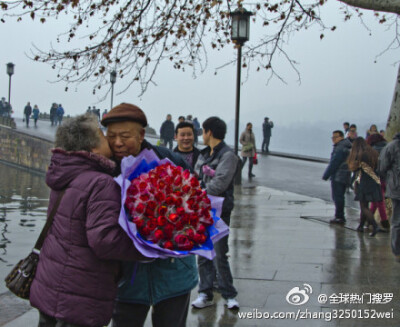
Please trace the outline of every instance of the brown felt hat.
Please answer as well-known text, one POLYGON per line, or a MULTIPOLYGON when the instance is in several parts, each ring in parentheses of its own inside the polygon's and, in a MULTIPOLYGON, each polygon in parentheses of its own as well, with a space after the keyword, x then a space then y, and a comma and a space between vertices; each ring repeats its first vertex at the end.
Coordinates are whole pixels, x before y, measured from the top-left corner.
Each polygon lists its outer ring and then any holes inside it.
POLYGON ((104 117, 101 122, 102 126, 107 126, 109 123, 125 121, 132 121, 140 123, 143 127, 147 127, 147 120, 146 116, 142 110, 138 107, 132 104, 125 103, 121 103, 110 110, 104 117))

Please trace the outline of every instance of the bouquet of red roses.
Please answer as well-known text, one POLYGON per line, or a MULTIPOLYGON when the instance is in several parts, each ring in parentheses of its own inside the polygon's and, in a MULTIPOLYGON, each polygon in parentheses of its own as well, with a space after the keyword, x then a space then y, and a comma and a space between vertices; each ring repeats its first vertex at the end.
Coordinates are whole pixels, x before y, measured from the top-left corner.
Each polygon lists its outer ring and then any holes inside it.
POLYGON ((119 221, 122 227, 132 239, 140 252, 149 257, 177 257, 192 254, 198 254, 210 259, 214 257, 213 243, 228 234, 228 227, 218 216, 222 207, 223 198, 209 196, 202 190, 196 177, 187 170, 175 165, 167 159, 159 160, 152 150, 144 150, 136 157, 124 158, 121 164, 121 175, 115 180, 120 184, 122 192, 122 206, 119 221))

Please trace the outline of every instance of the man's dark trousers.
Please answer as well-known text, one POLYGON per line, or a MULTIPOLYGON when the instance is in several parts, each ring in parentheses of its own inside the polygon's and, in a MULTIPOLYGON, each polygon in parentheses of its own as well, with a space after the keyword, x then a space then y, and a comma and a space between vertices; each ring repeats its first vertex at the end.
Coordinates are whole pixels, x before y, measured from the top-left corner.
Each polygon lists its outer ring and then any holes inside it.
POLYGON ((332 180, 331 182, 332 198, 335 204, 335 218, 345 219, 344 211, 345 201, 345 197, 346 185, 345 183, 337 182, 332 180))

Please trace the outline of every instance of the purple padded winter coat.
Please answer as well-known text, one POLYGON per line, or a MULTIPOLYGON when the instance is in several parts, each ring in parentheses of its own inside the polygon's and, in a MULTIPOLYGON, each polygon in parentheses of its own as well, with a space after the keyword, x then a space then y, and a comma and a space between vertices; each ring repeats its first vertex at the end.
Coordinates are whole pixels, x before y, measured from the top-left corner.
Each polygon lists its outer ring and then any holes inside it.
POLYGON ((114 163, 104 157, 89 152, 68 152, 55 148, 46 177, 46 183, 51 188, 49 212, 53 206, 60 191, 66 189, 56 214, 51 228, 41 250, 37 272, 31 288, 30 299, 31 305, 47 315, 70 323, 94 327, 107 325, 110 321, 117 289, 117 281, 119 273, 119 260, 140 260, 145 258, 136 249, 131 241, 118 223, 120 208, 120 188, 110 175, 115 167, 114 163))

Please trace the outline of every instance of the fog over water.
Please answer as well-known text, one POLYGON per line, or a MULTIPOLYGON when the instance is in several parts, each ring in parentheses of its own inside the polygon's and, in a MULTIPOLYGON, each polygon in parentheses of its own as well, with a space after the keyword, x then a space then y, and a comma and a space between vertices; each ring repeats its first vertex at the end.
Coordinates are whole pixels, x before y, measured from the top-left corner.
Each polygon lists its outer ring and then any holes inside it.
MULTIPOLYGON (((268 116, 275 124, 271 141, 271 150, 329 158, 331 147, 330 137, 332 130, 341 129, 344 121, 358 124, 359 135, 364 136, 367 128, 374 123, 381 129, 385 127, 393 95, 400 49, 385 50, 395 36, 394 29, 377 23, 372 12, 363 11, 363 23, 356 16, 344 23, 343 6, 339 1, 329 1, 322 8, 321 13, 327 26, 337 26, 336 32, 326 32, 324 38, 320 40, 321 29, 316 25, 307 30, 292 34, 285 42, 286 53, 295 61, 300 77, 293 70, 282 55, 277 55, 274 60, 275 68, 285 82, 275 77, 268 82, 266 71, 256 72, 256 64, 251 64, 249 70, 242 69, 240 120, 239 132, 243 131, 247 122, 252 122, 257 138, 258 147, 262 147, 261 126, 264 117, 268 116)), ((215 69, 228 61, 236 58, 237 51, 230 45, 220 51, 208 50, 207 70, 193 78, 193 72, 188 68, 185 72, 174 70, 169 61, 163 62, 147 92, 141 97, 139 88, 134 86, 124 93, 120 93, 128 84, 129 74, 123 79, 117 78, 114 96, 114 105, 121 102, 135 103, 145 111, 151 127, 158 131, 167 114, 171 113, 175 123, 180 115, 192 115, 202 122, 211 115, 218 115, 228 123, 227 143, 234 144, 235 93, 236 89, 236 64, 229 65, 215 74, 215 69)), ((56 36, 70 26, 68 18, 62 15, 59 20, 41 24, 26 18, 19 24, 9 19, 2 26, 2 42, 8 45, 0 53, 0 96, 8 97, 9 78, 6 73, 6 62, 15 62, 15 73, 12 77, 11 103, 16 117, 21 117, 27 101, 38 105, 41 111, 48 112, 52 102, 62 103, 67 114, 74 115, 85 112, 88 107, 94 105, 102 110, 110 108, 110 89, 106 87, 97 95, 92 94, 93 81, 70 86, 68 92, 64 91, 66 84, 62 82, 54 83, 57 74, 50 66, 31 61, 27 56, 34 45, 44 50, 49 49, 51 43, 55 46, 64 47, 69 44, 55 42, 56 36)), ((257 42, 266 31, 252 22, 249 43, 257 42)))

